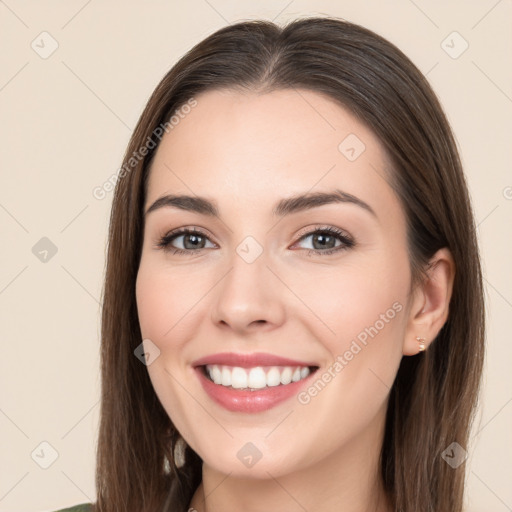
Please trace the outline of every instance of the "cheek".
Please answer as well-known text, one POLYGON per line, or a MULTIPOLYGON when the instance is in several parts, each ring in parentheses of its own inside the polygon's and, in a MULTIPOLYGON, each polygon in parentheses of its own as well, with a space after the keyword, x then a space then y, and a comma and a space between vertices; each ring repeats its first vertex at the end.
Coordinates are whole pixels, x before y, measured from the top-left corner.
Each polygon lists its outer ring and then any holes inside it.
POLYGON ((143 338, 149 338, 163 349, 166 340, 176 339, 176 332, 183 328, 184 323, 180 320, 185 317, 193 304, 197 302, 198 286, 193 287, 190 277, 180 277, 176 270, 166 269, 157 263, 149 261, 141 261, 136 283, 136 297, 139 321, 143 338))
POLYGON ((297 280, 297 294, 314 314, 301 317, 308 318, 308 327, 328 351, 333 359, 337 358, 343 367, 338 366, 335 388, 351 389, 362 398, 378 392, 374 397, 383 400, 395 377, 402 355, 403 336, 406 323, 407 296, 410 279, 406 254, 399 254, 391 252, 373 254, 371 262, 360 259, 343 266, 328 268, 311 276, 305 272, 297 280))
POLYGON ((187 312, 197 299, 191 296, 191 288, 183 285, 183 281, 159 263, 149 259, 142 259, 136 282, 136 296, 139 322, 143 339, 148 339, 158 347, 159 353, 152 363, 146 367, 155 393, 174 424, 181 431, 187 432, 190 428, 187 423, 183 423, 183 419, 187 417, 187 396, 180 385, 182 347, 190 336, 183 330, 187 328, 187 312))
POLYGON ((339 340, 350 339, 380 319, 380 315, 391 309, 388 316, 395 318, 396 307, 392 309, 393 304, 398 301, 404 308, 409 284, 408 266, 401 258, 394 261, 388 257, 373 258, 371 262, 354 258, 353 263, 345 263, 336 267, 332 266, 313 272, 307 268, 294 270, 293 289, 301 300, 302 307, 306 306, 317 320, 318 327, 314 330, 320 335, 322 329, 331 336, 322 336, 323 339, 332 339, 334 344, 339 340))
POLYGON ((311 281, 303 287, 304 300, 323 322, 315 317, 309 324, 309 328, 314 331, 331 355, 332 361, 298 397, 302 409, 316 425, 328 425, 331 441, 324 446, 327 451, 345 442, 372 422, 378 412, 384 407, 401 360, 408 285, 408 276, 400 262, 393 263, 383 260, 381 265, 375 264, 372 268, 365 265, 336 270, 335 274, 311 281))
POLYGON ((166 288, 164 279, 159 279, 156 272, 147 271, 147 266, 142 264, 137 277, 136 288, 136 296, 139 322, 143 338, 148 338, 158 344, 159 340, 170 327, 171 318, 166 312, 173 312, 172 295, 165 293, 166 288))

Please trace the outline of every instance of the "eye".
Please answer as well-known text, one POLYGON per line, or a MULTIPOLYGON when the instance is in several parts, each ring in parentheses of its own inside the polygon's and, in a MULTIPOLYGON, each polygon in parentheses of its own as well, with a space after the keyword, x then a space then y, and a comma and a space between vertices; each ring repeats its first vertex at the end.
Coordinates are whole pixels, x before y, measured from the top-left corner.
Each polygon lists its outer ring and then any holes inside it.
MULTIPOLYGON (((157 244, 157 247, 161 248, 174 254, 184 254, 194 252, 198 252, 202 249, 206 248, 206 242, 210 240, 208 238, 202 231, 195 229, 187 229, 189 228, 169 233, 162 237, 157 244), (180 239, 181 239, 180 245, 182 245, 184 249, 170 245, 180 239)), ((212 246, 216 246, 213 243, 212 246)))
POLYGON ((346 233, 338 228, 330 227, 317 227, 316 229, 301 236, 300 240, 311 238, 312 242, 310 245, 313 247, 306 248, 308 251, 308 255, 320 255, 322 256, 331 254, 352 248, 355 244, 354 240, 346 233), (336 245, 337 241, 341 242, 337 245, 336 245))
MULTIPOLYGON (((317 228, 302 235, 298 241, 312 239, 312 247, 306 249, 309 255, 327 255, 349 249, 355 246, 355 242, 350 235, 337 228, 331 227, 317 227, 317 228)), ((182 255, 200 251, 203 249, 208 248, 207 243, 212 244, 208 247, 217 247, 209 239, 207 235, 200 230, 196 229, 185 228, 167 234, 158 241, 157 247, 169 252, 182 255), (179 240, 183 248, 177 247, 172 244, 179 240)))

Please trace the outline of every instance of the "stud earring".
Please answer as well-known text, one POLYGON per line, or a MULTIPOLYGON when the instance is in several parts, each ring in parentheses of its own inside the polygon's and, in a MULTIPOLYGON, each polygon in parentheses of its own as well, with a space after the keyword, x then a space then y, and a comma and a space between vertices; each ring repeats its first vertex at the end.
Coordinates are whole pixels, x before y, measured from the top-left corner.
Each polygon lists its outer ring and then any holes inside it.
POLYGON ((417 342, 418 340, 419 346, 419 352, 421 352, 425 351, 425 339, 420 337, 416 337, 417 342))

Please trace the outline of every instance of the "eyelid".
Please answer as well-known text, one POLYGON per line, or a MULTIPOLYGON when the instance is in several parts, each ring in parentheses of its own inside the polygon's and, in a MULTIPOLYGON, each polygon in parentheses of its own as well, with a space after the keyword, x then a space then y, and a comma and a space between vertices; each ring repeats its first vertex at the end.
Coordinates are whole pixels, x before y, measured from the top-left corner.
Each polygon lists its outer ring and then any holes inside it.
POLYGON ((303 229, 298 233, 297 238, 297 242, 305 236, 311 235, 317 232, 329 232, 345 238, 352 241, 355 241, 353 237, 345 230, 334 226, 328 225, 316 224, 318 225, 309 226, 303 229))

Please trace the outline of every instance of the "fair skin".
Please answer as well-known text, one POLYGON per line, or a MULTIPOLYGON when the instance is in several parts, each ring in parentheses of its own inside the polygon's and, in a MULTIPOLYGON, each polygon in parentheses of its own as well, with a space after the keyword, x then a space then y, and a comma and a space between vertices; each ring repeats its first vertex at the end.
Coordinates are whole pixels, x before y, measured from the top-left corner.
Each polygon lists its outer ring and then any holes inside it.
POLYGON ((412 292, 406 240, 406 220, 399 201, 388 181, 390 165, 379 139, 350 113, 330 99, 312 91, 281 90, 262 94, 212 90, 196 97, 197 106, 162 139, 150 169, 145 211, 164 194, 201 196, 217 204, 219 217, 163 206, 146 214, 143 247, 136 288, 139 318, 143 337, 157 346, 161 354, 147 367, 154 389, 178 431, 203 460, 202 482, 189 505, 199 512, 339 510, 354 512, 391 511, 379 476, 379 458, 389 393, 402 357, 418 354, 417 335, 426 339, 426 349, 446 321, 455 268, 449 251, 443 248, 434 255, 428 281, 412 292), (191 363, 204 356, 224 352, 246 353, 263 352, 314 363, 319 368, 305 390, 332 367, 336 356, 345 354, 355 339, 371 325, 379 330, 345 366, 307 403, 299 402, 297 395, 265 411, 254 413, 230 411, 212 400, 201 385, 191 363), (369 205, 373 212, 350 201, 325 204, 279 217, 271 212, 279 200, 303 193, 328 192, 340 189, 369 205), (310 233, 318 228, 334 227, 353 237, 355 245, 326 256, 321 252, 344 244, 334 235, 325 250, 310 233), (201 250, 195 249, 190 236, 177 236, 167 251, 156 245, 164 235, 183 227, 201 230, 201 250), (350 134, 355 134, 366 146, 360 156, 351 162, 337 147, 350 134), (250 264, 237 253, 237 246, 250 235, 264 251, 250 264), (249 468, 236 455, 249 441, 258 448, 262 458, 249 468), (386 323, 376 321, 391 310, 386 323), (172 254, 174 248, 185 250, 187 254, 172 254))

